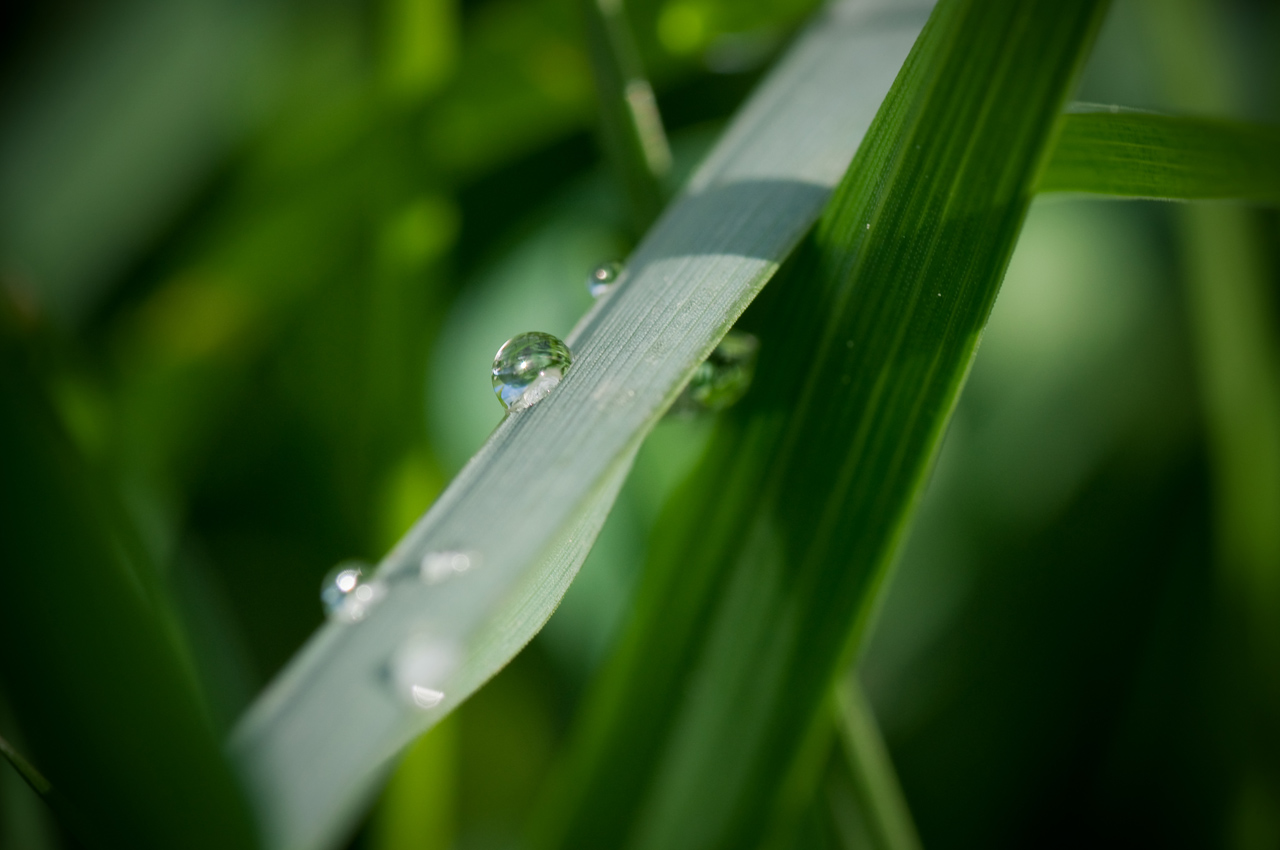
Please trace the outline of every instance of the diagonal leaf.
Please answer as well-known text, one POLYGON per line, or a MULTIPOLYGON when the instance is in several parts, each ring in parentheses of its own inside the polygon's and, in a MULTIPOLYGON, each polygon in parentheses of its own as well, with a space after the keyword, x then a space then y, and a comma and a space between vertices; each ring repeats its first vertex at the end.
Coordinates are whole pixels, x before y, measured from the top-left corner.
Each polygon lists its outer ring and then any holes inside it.
POLYGON ((1103 111, 1076 111, 1066 116, 1052 155, 1036 187, 1040 192, 1073 192, 1157 199, 1239 199, 1271 204, 1280 203, 1280 128, 1222 120, 1109 110, 1103 111))
POLYGON ((847 165, 921 27, 928 6, 864 0, 830 10, 791 50, 633 256, 626 277, 583 321, 570 339, 575 364, 553 393, 531 409, 508 417, 422 520, 383 562, 378 576, 391 588, 384 601, 357 625, 329 624, 317 633, 242 719, 231 748, 253 790, 270 847, 310 850, 338 843, 373 793, 396 753, 470 694, 517 652, 550 615, 590 545, 640 442, 694 370, 813 223, 847 165), (445 695, 437 706, 416 712, 393 684, 392 665, 400 647, 414 638, 428 641, 457 665, 426 684, 445 695), (478 566, 453 580, 429 586, 415 578, 424 554, 444 550, 473 552, 478 566))
POLYGON ((632 624, 585 714, 559 808, 544 826, 545 847, 738 848, 782 843, 809 800, 829 743, 830 723, 824 707, 834 675, 846 666, 861 638, 942 436, 1003 275, 1059 114, 1106 6, 1101 0, 1042 3, 1019 0, 945 0, 939 4, 812 238, 743 321, 763 339, 757 383, 741 407, 725 420, 691 489, 656 543, 632 624))

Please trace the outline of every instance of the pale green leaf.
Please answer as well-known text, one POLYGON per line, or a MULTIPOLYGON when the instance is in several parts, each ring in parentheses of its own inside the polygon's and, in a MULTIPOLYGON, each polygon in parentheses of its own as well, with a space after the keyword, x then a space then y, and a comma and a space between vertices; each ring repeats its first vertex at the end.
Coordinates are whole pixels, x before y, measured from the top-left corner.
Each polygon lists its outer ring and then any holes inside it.
POLYGON ((256 799, 269 847, 303 850, 333 846, 341 840, 376 790, 396 754, 482 684, 521 648, 550 616, 590 545, 641 441, 677 395, 681 387, 812 224, 846 168, 925 19, 928 7, 884 1, 843 4, 821 17, 782 61, 631 258, 625 279, 587 315, 569 339, 575 360, 565 379, 542 403, 507 418, 416 527, 383 561, 378 575, 391 585, 386 599, 360 624, 324 626, 252 706, 233 736, 232 751, 256 799), (414 638, 433 641, 458 664, 429 686, 446 694, 432 710, 414 710, 392 684, 391 664, 402 644, 414 638), (429 586, 416 578, 422 556, 438 550, 473 552, 474 568, 452 580, 429 586))

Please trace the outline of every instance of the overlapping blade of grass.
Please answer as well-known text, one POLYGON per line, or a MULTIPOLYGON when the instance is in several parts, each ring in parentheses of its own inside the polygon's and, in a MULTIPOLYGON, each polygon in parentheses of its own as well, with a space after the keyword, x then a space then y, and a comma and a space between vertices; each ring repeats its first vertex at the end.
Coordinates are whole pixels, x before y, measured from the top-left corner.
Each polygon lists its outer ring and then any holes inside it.
POLYGON ((663 183, 671 167, 671 153, 651 85, 645 76, 621 0, 578 0, 583 13, 600 115, 599 125, 603 143, 616 175, 624 188, 638 232, 645 232, 662 211, 666 200, 663 183))
POLYGON ((855 151, 924 22, 930 4, 866 0, 837 7, 822 17, 780 64, 632 257, 625 279, 593 309, 570 337, 575 362, 557 389, 535 407, 507 418, 429 512, 384 561, 378 575, 391 584, 387 598, 357 625, 330 624, 318 632, 249 711, 233 736, 232 749, 254 791, 269 846, 301 850, 334 845, 358 815, 397 752, 483 683, 528 641, 554 609, 597 532, 636 447, 697 366, 812 225, 855 151), (415 711, 392 684, 391 661, 406 639, 435 640, 440 656, 457 660, 456 667, 423 684, 446 694, 437 707, 415 711), (470 551, 477 566, 447 582, 427 585, 415 577, 423 555, 440 550, 470 551))
MULTIPOLYGON (((853 807, 863 831, 862 841, 877 850, 920 850, 921 844, 871 706, 855 675, 846 675, 835 689, 835 722, 839 744, 838 748, 851 792, 841 804, 853 807)), ((845 847, 858 846, 846 838, 845 847)))
MULTIPOLYGON (((1242 205, 1206 204, 1180 208, 1174 220, 1180 243, 1189 328, 1195 350, 1199 395, 1212 473, 1216 592, 1222 620, 1217 626, 1222 674, 1212 682, 1220 719, 1237 744, 1224 754, 1223 789, 1234 811, 1250 812, 1250 825, 1241 829, 1242 838, 1263 843, 1280 828, 1280 760, 1275 731, 1280 723, 1280 522, 1280 354, 1273 224, 1242 205)), ((1143 3, 1168 95, 1181 109, 1244 111, 1243 68, 1226 35, 1226 17, 1219 5, 1205 0, 1143 3)))
POLYGON ((770 846, 786 841, 797 813, 808 805, 832 734, 826 706, 834 676, 853 658, 920 492, 988 316, 1066 98, 1105 8, 1101 0, 1037 3, 1018 0, 945 0, 939 4, 812 238, 742 321, 761 336, 761 362, 752 393, 723 421, 695 482, 672 508, 640 587, 636 613, 586 712, 561 798, 540 835, 543 848, 629 847, 633 850, 770 846))
POLYGON ((1066 116, 1051 157, 1036 187, 1040 192, 1073 192, 1156 199, 1238 199, 1272 204, 1280 203, 1280 128, 1214 119, 1194 118, 1125 111, 1098 110, 1074 111, 1066 116))
POLYGON ((22 351, 6 328, 0 329, 0 568, 0 678, 36 767, 80 819, 72 828, 93 838, 95 846, 130 848, 249 848, 255 846, 252 821, 216 735, 154 574, 139 565, 139 554, 105 496, 98 492, 26 368, 22 351))

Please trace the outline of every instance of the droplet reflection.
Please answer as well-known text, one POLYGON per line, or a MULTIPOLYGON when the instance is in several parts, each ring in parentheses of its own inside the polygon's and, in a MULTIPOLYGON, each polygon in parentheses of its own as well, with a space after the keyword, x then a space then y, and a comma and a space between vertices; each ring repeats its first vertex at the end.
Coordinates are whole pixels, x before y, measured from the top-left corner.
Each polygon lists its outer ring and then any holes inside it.
POLYGON ((457 666, 460 655, 454 643, 420 634, 408 639, 400 646, 392 660, 391 673, 393 685, 398 695, 410 705, 419 709, 430 709, 439 705, 445 698, 444 686, 449 676, 457 666))
POLYGON ((320 595, 322 605, 328 618, 338 622, 353 623, 364 619, 370 609, 385 596, 386 589, 381 583, 365 579, 372 570, 371 565, 357 561, 344 561, 330 570, 322 581, 320 595))
POLYGON ((432 584, 441 582, 457 574, 463 573, 469 570, 478 563, 479 558, 478 554, 456 551, 443 551, 441 552, 429 552, 423 556, 420 566, 420 576, 423 581, 432 584))
POLYGON ((609 291, 612 286, 617 282, 623 272, 623 265, 619 262, 614 261, 603 263, 596 267, 588 277, 586 283, 588 291, 593 297, 599 297, 609 291))
POLYGON ((740 400, 750 387, 754 374, 759 348, 759 341, 753 334, 731 329, 704 362, 700 364, 673 408, 678 413, 716 412, 726 409, 740 400))
POLYGON ((496 353, 492 368, 492 382, 495 393, 506 408, 513 412, 528 408, 542 399, 557 385, 570 366, 572 358, 568 347, 556 337, 542 332, 530 332, 520 334, 507 341, 496 353))
POLYGON ((421 686, 415 685, 411 689, 411 693, 414 704, 420 708, 425 709, 433 708, 443 701, 445 694, 441 691, 421 686))

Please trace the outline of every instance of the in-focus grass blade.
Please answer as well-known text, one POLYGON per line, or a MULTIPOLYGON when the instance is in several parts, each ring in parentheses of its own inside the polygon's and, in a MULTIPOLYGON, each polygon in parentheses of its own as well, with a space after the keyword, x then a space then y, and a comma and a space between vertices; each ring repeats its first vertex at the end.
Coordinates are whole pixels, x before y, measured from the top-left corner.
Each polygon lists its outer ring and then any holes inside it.
POLYGON ((128 848, 250 848, 256 845, 250 816, 197 690, 194 675, 175 636, 171 617, 147 570, 138 567, 138 547, 131 545, 104 497, 98 492, 27 371, 22 351, 6 328, 0 330, 0 446, 4 472, 0 479, 0 573, 5 591, 0 597, 0 678, 33 760, 102 846, 128 848))
POLYGON ((380 782, 395 755, 483 683, 527 642, 552 612, 593 539, 639 443, 696 368, 811 226, 846 168, 922 25, 929 7, 865 1, 837 7, 821 17, 778 66, 635 253, 623 281, 593 309, 569 338, 575 363, 555 391, 529 410, 508 417, 422 520, 384 560, 378 575, 393 584, 385 600, 357 625, 325 625, 256 702, 233 735, 232 750, 255 794, 269 846, 302 850, 331 846, 340 840, 380 782), (391 662, 404 643, 413 638, 438 641, 442 655, 458 661, 429 686, 446 696, 427 711, 414 711, 392 685, 391 662), (478 566, 454 580, 428 586, 415 577, 423 555, 440 549, 476 553, 478 566))
POLYGON ((1042 192, 1072 192, 1159 199, 1238 199, 1273 204, 1280 203, 1280 128, 1212 119, 1181 117, 1132 112, 1076 111, 1066 115, 1056 146, 1036 189, 1042 192))
POLYGON ((1019 0, 947 0, 938 6, 811 240, 743 321, 761 336, 761 361, 753 391, 723 422, 700 472, 655 547, 631 623, 586 712, 561 799, 544 825, 541 846, 563 848, 742 848, 786 842, 798 813, 810 803, 830 739, 829 688, 857 645, 917 500, 988 316, 1064 103, 1104 11, 1105 2, 1026 3, 1019 0))

